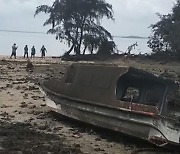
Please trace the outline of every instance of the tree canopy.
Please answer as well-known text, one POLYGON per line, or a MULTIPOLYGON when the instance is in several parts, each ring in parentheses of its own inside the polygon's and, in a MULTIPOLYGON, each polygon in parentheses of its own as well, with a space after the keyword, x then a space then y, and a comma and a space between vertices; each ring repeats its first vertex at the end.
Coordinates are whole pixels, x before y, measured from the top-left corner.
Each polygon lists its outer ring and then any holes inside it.
POLYGON ((113 20, 113 13, 112 6, 104 1, 106 0, 55 0, 51 6, 43 5, 37 7, 35 14, 36 15, 40 13, 44 13, 49 14, 49 18, 45 21, 44 26, 48 25, 52 25, 52 29, 51 27, 47 33, 56 34, 56 39, 59 39, 61 41, 65 41, 69 47, 69 51, 64 54, 69 55, 73 50, 76 55, 85 54, 85 50, 89 50, 92 55, 94 49, 98 49, 100 45, 112 39, 111 33, 106 30, 102 25, 101 27, 101 21, 103 17, 107 17, 109 19, 113 20))
POLYGON ((164 53, 171 56, 176 56, 180 58, 180 0, 177 0, 177 3, 173 5, 172 12, 166 15, 162 15, 158 13, 156 14, 158 15, 160 19, 157 23, 150 26, 152 29, 152 34, 149 38, 148 45, 152 50, 155 53, 164 53))

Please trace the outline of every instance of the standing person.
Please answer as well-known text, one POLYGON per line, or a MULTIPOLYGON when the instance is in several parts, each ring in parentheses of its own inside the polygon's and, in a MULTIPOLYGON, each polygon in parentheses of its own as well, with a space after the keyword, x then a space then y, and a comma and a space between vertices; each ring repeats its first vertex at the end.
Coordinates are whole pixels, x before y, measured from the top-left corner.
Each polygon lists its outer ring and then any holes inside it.
POLYGON ((15 42, 12 47, 12 53, 10 57, 11 59, 13 55, 16 60, 16 51, 18 47, 19 46, 16 46, 15 42))
POLYGON ((45 45, 43 45, 40 51, 41 53, 41 58, 45 58, 45 51, 47 54, 47 51, 45 47, 43 46, 45 45))
POLYGON ((27 59, 28 57, 28 47, 27 44, 24 48, 24 59, 27 54, 27 59))
POLYGON ((36 51, 34 45, 31 49, 31 58, 35 58, 36 51))

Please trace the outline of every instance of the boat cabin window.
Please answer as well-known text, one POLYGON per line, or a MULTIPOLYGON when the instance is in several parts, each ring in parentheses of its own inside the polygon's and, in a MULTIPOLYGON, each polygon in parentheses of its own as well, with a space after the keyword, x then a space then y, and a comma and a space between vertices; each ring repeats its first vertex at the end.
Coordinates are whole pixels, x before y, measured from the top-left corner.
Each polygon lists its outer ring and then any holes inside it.
POLYGON ((160 107, 161 102, 162 103, 164 95, 165 90, 165 86, 160 82, 148 76, 146 76, 143 74, 137 74, 134 72, 132 73, 128 72, 120 77, 117 82, 116 89, 116 99, 122 101, 135 103, 147 105, 160 107))

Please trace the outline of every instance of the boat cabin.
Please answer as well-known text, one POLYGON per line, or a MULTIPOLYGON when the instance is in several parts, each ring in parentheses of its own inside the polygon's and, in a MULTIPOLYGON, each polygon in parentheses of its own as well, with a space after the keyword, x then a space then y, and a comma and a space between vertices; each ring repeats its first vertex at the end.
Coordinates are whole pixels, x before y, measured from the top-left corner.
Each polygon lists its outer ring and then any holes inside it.
POLYGON ((52 90, 60 94, 64 97, 68 97, 70 99, 91 103, 108 106, 114 108, 118 108, 129 111, 136 112, 143 114, 154 115, 166 115, 168 111, 168 98, 179 86, 177 82, 173 81, 151 73, 138 69, 132 67, 128 67, 113 65, 84 64, 72 64, 68 69, 62 81, 58 81, 50 83, 54 85, 52 90), (58 82, 60 86, 56 86, 58 82), (56 89, 53 88, 56 87, 56 89))

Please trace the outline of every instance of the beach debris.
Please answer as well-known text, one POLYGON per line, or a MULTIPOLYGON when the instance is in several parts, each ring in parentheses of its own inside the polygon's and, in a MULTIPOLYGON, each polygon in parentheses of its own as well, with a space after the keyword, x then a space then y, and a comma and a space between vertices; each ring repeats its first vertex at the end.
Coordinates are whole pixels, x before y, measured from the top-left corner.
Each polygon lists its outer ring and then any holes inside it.
POLYGON ((28 106, 25 102, 21 102, 21 105, 18 107, 24 108, 28 106))
POLYGON ((32 110, 34 111, 28 112, 34 115, 38 115, 42 113, 42 111, 32 110))
POLYGON ((25 112, 19 111, 18 114, 23 114, 25 112))
POLYGON ((23 97, 24 99, 28 99, 28 94, 26 92, 23 97))
POLYGON ((56 131, 62 130, 64 128, 61 126, 56 126, 58 127, 54 127, 53 130, 56 131))
POLYGON ((73 134, 72 137, 76 138, 80 138, 84 135, 80 134, 73 134))
POLYGON ((46 103, 41 103, 42 108, 43 107, 46 106, 46 103))
POLYGON ((44 100, 44 96, 40 97, 42 96, 32 96, 31 98, 35 100, 40 100, 38 99, 43 100, 44 100))
POLYGON ((30 60, 30 59, 27 60, 26 71, 31 72, 33 72, 34 67, 31 61, 30 60))
POLYGON ((3 57, 1 61, 3 62, 7 62, 7 60, 3 57))
POLYGON ((104 149, 98 147, 94 149, 94 150, 98 152, 102 151, 106 151, 104 149))
POLYGON ((99 137, 94 140, 96 141, 101 141, 101 137, 100 139, 99 137))
POLYGON ((0 107, 2 108, 6 108, 11 107, 4 104, 0 107))
POLYGON ((17 80, 18 81, 13 81, 12 84, 23 84, 24 82, 25 81, 21 81, 17 80))
POLYGON ((15 69, 13 65, 11 64, 7 64, 7 68, 10 69, 15 69))
POLYGON ((29 86, 28 89, 29 90, 39 90, 38 86, 32 85, 33 86, 29 86))
POLYGON ((33 109, 36 108, 36 105, 29 105, 29 109, 33 109))
POLYGON ((9 88, 13 88, 13 85, 9 83, 5 85, 7 86, 5 87, 9 88))
POLYGON ((40 124, 38 127, 39 130, 47 130, 45 129, 49 128, 47 124, 46 123, 44 124, 40 124))
POLYGON ((25 122, 30 123, 34 120, 35 120, 35 119, 31 117, 27 120, 25 120, 25 122))
POLYGON ((18 86, 17 85, 16 90, 20 90, 21 88, 22 87, 18 86))
POLYGON ((1 117, 2 115, 1 119, 4 120, 9 121, 16 116, 12 115, 11 115, 5 111, 4 113, 3 111, 0 115, 1 117))
POLYGON ((11 95, 9 96, 14 96, 14 94, 13 93, 8 91, 7 94, 11 95))
POLYGON ((5 117, 9 115, 7 112, 4 112, 0 114, 1 116, 5 117))

